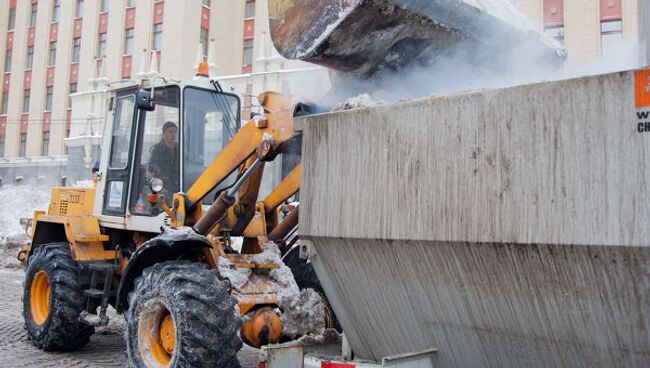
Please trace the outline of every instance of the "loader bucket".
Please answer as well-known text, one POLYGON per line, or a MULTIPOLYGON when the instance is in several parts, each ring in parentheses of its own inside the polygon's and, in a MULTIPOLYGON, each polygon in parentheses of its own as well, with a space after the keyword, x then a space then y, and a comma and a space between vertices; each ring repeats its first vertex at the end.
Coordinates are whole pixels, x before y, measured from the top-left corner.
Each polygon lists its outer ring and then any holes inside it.
MULTIPOLYGON (((524 41, 528 47, 526 54, 535 53, 537 58, 548 58, 559 63, 563 59, 564 51, 558 42, 534 30, 525 17, 506 0, 491 1, 479 0, 269 0, 270 30, 275 47, 282 56, 322 65, 333 69, 369 75, 386 68, 398 69, 417 60, 427 60, 448 50, 463 41, 470 41, 476 48, 495 54, 503 53, 505 48, 519 47, 524 41)), ((479 53, 481 58, 490 60, 490 55, 479 53)))

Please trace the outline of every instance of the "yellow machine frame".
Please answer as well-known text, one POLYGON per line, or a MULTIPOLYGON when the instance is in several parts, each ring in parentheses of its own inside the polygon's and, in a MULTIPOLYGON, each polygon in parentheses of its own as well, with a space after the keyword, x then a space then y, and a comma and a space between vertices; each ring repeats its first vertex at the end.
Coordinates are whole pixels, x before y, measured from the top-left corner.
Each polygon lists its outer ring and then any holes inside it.
MULTIPOLYGON (((212 244, 212 248, 203 248, 202 261, 214 268, 218 267, 220 257, 229 258, 233 268, 248 268, 255 271, 244 289, 238 293, 241 316, 251 313, 254 317, 242 327, 242 337, 251 345, 260 345, 255 333, 264 323, 259 321, 273 321, 274 334, 279 338, 279 316, 266 313, 256 313, 260 306, 279 307, 279 301, 273 292, 269 293, 269 279, 256 270, 277 268, 277 264, 255 264, 252 260, 253 255, 262 251, 261 245, 271 240, 280 240, 297 225, 298 211, 295 207, 283 221, 278 220, 279 207, 299 190, 301 168, 299 163, 263 201, 257 200, 265 165, 253 166, 257 160, 271 161, 282 149, 282 144, 300 136, 293 128, 294 105, 290 96, 269 92, 260 95, 258 99, 266 114, 255 118, 243 126, 186 193, 174 193, 171 209, 153 194, 149 196, 150 203, 160 205, 169 216, 171 227, 176 228, 195 225, 210 218, 210 230, 203 234, 212 244), (237 168, 241 177, 246 176, 246 180, 240 187, 235 202, 226 204, 218 200, 204 213, 200 201, 237 168), (230 235, 244 237, 241 254, 226 254, 227 240, 230 235), (219 215, 214 218, 215 208, 219 215)), ((122 278, 116 301, 118 311, 123 310, 128 291, 128 280, 134 279, 147 264, 144 254, 137 262, 144 264, 136 266, 133 258, 128 259, 118 252, 104 245, 112 240, 93 213, 96 188, 54 188, 47 213, 38 210, 27 226, 27 231, 33 241, 21 250, 19 257, 25 263, 33 251, 33 247, 54 240, 50 237, 55 234, 56 241, 69 242, 74 260, 79 261, 106 261, 119 264, 121 268, 115 273, 122 278)), ((140 247, 156 234, 132 232, 137 254, 140 247)))

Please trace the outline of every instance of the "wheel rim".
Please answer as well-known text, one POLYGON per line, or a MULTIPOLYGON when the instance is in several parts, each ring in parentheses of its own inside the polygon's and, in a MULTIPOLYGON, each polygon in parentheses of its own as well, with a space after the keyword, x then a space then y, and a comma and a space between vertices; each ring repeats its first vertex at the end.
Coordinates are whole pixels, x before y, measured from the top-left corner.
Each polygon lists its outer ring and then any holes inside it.
POLYGON ((162 301, 158 299, 148 301, 140 312, 140 316, 138 324, 138 340, 139 353, 148 367, 164 367, 169 366, 174 354, 176 337, 175 323, 169 310, 162 301))
POLYGON ((30 303, 32 319, 35 324, 39 326, 44 324, 47 319, 49 313, 50 287, 49 280, 45 271, 40 270, 33 277, 30 289, 30 303))
POLYGON ((163 348, 167 354, 171 356, 173 353, 175 345, 175 329, 173 321, 171 316, 172 315, 168 314, 163 318, 159 332, 160 330, 160 340, 163 348))

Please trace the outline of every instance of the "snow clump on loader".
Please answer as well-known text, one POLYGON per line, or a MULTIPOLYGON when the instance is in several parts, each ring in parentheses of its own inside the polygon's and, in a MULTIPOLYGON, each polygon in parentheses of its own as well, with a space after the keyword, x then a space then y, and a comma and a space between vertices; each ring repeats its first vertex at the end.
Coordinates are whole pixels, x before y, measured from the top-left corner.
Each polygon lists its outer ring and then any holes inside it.
POLYGON ((280 267, 271 270, 269 276, 279 285, 279 290, 276 295, 280 303, 280 307, 282 311, 281 316, 283 327, 283 335, 294 338, 311 334, 316 335, 322 334, 325 328, 325 314, 324 303, 321 296, 315 291, 309 288, 300 290, 295 280, 291 269, 285 265, 281 258, 281 253, 277 244, 270 242, 264 245, 262 253, 258 254, 253 257, 253 262, 257 264, 266 264, 275 263, 280 267))

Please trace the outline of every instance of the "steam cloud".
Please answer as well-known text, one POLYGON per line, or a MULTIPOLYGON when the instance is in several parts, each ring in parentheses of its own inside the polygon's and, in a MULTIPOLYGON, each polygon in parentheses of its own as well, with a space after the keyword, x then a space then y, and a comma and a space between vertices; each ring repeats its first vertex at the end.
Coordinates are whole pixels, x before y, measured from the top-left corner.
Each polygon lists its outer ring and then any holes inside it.
MULTIPOLYGON (((369 79, 345 73, 331 72, 331 88, 317 88, 323 85, 322 79, 307 78, 299 84, 299 89, 291 92, 304 96, 320 105, 332 107, 344 101, 366 94, 376 101, 380 100, 390 102, 472 90, 500 88, 546 81, 559 80, 639 68, 641 47, 638 42, 624 39, 609 41, 603 47, 603 57, 588 60, 579 55, 569 55, 565 63, 559 56, 556 60, 548 59, 548 53, 542 54, 540 49, 529 43, 523 38, 515 44, 496 33, 492 37, 483 39, 480 43, 472 41, 464 41, 447 50, 440 51, 432 58, 415 62, 400 70, 385 70, 369 79)), ((485 34, 491 34, 488 29, 485 34)))

